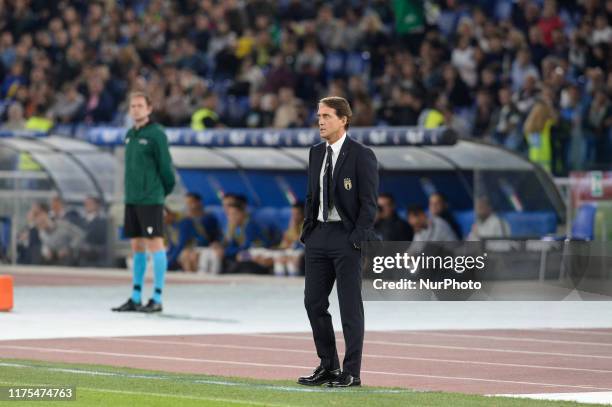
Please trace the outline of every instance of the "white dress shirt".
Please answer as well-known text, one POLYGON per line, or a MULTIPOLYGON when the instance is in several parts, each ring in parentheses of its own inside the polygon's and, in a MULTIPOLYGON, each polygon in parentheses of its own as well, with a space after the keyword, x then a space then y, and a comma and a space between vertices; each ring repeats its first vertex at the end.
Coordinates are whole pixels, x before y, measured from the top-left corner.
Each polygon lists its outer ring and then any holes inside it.
MULTIPOLYGON (((323 180, 327 158, 327 148, 330 144, 326 142, 326 152, 324 156, 323 163, 320 171, 319 184, 319 208, 317 220, 324 223, 323 212, 323 180)), ((332 163, 333 169, 335 169, 338 157, 343 144, 346 138, 346 131, 341 138, 331 145, 332 150, 332 163)), ((334 221, 341 221, 340 215, 339 215, 335 205, 333 206, 329 212, 327 222, 334 221)), ((334 184, 335 184, 335 180, 332 180, 334 184)), ((334 193, 331 190, 330 193, 334 193)))

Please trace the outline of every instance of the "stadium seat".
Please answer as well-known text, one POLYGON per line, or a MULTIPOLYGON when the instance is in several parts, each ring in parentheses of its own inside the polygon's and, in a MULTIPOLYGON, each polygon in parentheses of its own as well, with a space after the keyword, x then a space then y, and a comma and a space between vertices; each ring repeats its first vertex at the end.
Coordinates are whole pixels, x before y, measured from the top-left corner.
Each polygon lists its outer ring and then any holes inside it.
POLYGON ((470 233, 472 226, 474 222, 474 214, 473 210, 462 210, 460 211, 452 211, 454 216, 461 229, 463 239, 470 233))
POLYGON ((0 217, 0 258, 7 257, 10 250, 11 224, 10 218, 6 217, 0 217))
POLYGON ((573 222, 571 235, 572 239, 587 240, 593 240, 594 236, 594 224, 597 207, 595 203, 585 203, 578 208, 573 222))
POLYGON ((594 226, 594 240, 608 242, 612 242, 612 203, 608 201, 598 201, 596 205, 597 207, 597 211, 595 215, 594 226))
POLYGON ((557 217, 553 212, 541 211, 535 211, 533 212, 511 212, 501 213, 501 216, 507 221, 510 226, 513 238, 541 237, 546 235, 556 233, 557 217))
POLYGON ((205 207, 205 212, 213 214, 217 219, 219 222, 219 226, 223 232, 227 223, 227 219, 222 206, 214 205, 208 205, 206 206, 205 207))

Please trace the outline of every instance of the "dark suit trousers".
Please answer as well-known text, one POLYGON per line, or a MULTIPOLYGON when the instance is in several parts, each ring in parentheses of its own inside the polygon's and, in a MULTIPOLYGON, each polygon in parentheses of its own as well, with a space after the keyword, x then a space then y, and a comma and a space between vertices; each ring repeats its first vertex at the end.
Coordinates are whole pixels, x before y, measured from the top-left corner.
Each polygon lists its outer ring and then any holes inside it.
POLYGON ((306 238, 305 263, 305 305, 312 329, 316 349, 322 366, 329 369, 340 368, 331 316, 328 311, 329 305, 329 296, 336 280, 342 325, 346 348, 343 370, 356 377, 360 377, 364 332, 364 313, 361 290, 360 251, 354 248, 348 240, 348 234, 341 222, 325 223, 318 223, 306 238))

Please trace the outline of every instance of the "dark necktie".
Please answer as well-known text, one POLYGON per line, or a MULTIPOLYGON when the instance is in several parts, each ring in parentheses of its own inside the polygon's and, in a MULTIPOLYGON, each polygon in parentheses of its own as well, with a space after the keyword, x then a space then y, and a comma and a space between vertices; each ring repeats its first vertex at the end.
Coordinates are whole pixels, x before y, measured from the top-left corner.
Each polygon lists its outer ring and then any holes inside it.
POLYGON ((333 206, 332 180, 333 170, 332 157, 333 151, 330 145, 327 148, 327 157, 324 171, 323 182, 323 217, 324 221, 327 221, 329 211, 333 206))

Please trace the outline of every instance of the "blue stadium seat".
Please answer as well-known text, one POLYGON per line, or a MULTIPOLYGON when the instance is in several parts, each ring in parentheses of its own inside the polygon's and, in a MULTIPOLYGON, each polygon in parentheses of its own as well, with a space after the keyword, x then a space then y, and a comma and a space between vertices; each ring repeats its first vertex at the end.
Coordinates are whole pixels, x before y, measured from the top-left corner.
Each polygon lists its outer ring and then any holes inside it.
POLYGON ((463 239, 470 233, 472 226, 474 222, 474 210, 461 210, 459 211, 452 211, 454 216, 461 229, 463 239))
POLYGON ((593 240, 595 227, 595 218, 597 207, 595 203, 584 203, 577 210, 575 218, 572 225, 572 231, 571 235, 572 239, 589 240, 593 240))
POLYGON ((227 223, 227 219, 223 210, 223 207, 219 205, 206 205, 205 208, 205 212, 213 214, 217 219, 219 223, 219 226, 223 232, 227 223))
POLYGON ((7 257, 10 249, 11 227, 11 222, 10 218, 6 217, 0 217, 0 257, 7 257))
POLYGON ((556 230, 557 220, 556 216, 553 212, 541 211, 536 211, 532 212, 508 212, 499 214, 509 223, 513 238, 540 237, 551 234, 555 234, 556 230))

